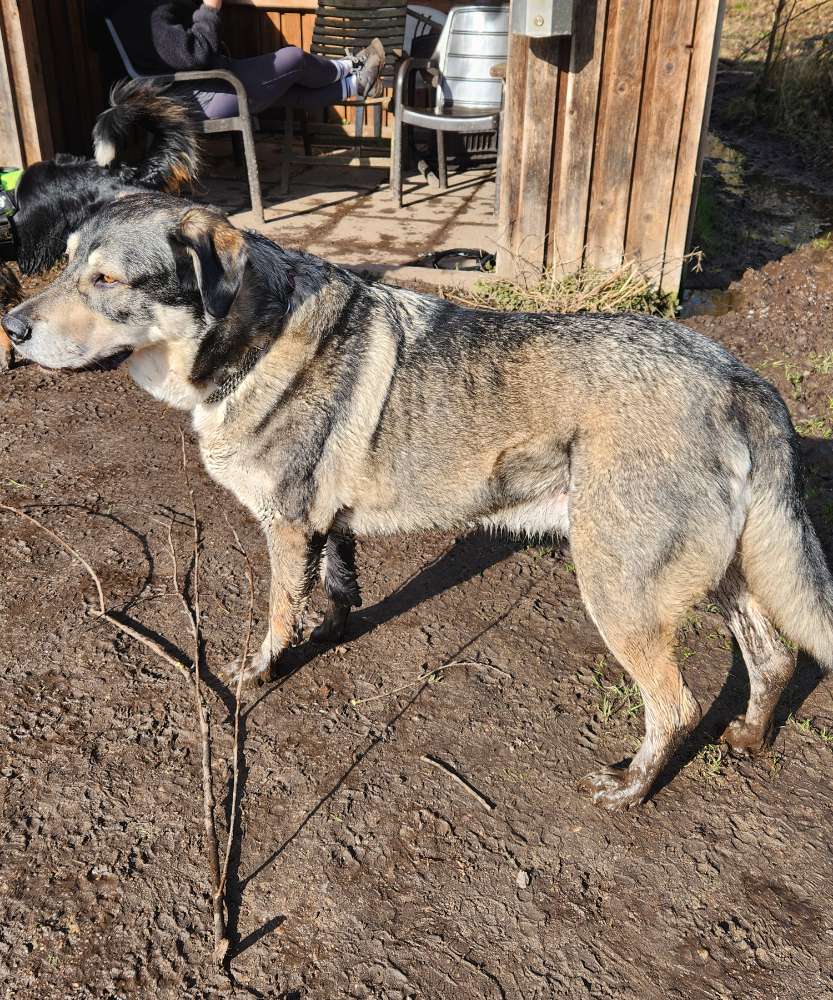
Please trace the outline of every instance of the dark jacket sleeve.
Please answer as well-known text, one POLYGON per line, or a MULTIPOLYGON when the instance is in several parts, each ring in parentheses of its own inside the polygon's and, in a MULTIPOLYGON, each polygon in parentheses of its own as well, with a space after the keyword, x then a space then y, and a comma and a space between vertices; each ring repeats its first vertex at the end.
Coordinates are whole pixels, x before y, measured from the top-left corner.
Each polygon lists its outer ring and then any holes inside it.
POLYGON ((151 30, 153 45, 161 61, 174 70, 191 70, 213 68, 220 50, 220 11, 202 5, 196 10, 190 28, 182 23, 181 13, 176 12, 176 4, 163 4, 152 11, 151 18, 151 30))

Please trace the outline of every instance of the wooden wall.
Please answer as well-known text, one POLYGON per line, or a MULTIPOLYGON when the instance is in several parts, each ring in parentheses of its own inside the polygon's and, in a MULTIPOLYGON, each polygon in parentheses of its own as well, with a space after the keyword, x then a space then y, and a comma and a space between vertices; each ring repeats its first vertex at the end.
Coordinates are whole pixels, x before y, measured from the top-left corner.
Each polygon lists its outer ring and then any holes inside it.
POLYGON ((506 276, 552 267, 562 273, 577 269, 582 262, 607 270, 633 258, 664 290, 678 291, 696 194, 725 0, 582 0, 576 3, 574 32, 571 38, 535 39, 510 36, 502 149, 498 271, 506 276))

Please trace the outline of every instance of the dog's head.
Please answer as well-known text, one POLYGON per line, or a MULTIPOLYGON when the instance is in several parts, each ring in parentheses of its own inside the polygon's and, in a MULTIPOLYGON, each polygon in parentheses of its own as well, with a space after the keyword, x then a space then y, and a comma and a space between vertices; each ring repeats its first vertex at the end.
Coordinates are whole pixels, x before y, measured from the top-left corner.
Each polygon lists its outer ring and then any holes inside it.
POLYGON ((105 207, 70 238, 69 262, 61 276, 38 295, 12 310, 3 318, 3 326, 20 355, 48 368, 111 367, 134 351, 138 354, 161 345, 178 354, 182 377, 192 380, 198 353, 207 334, 223 324, 238 299, 247 264, 246 238, 217 211, 188 204, 171 196, 138 194, 122 198, 105 207))

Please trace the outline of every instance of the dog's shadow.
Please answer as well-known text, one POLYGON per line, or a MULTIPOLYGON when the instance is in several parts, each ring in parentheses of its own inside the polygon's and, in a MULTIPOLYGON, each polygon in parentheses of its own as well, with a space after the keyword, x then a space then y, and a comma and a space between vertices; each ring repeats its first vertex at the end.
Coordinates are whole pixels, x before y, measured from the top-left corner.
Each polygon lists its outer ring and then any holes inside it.
MULTIPOLYGON (((439 556, 421 569, 385 598, 361 612, 352 614, 343 641, 353 641, 438 595, 473 578, 523 548, 523 544, 475 533, 458 538, 439 556)), ((424 686, 381 728, 381 735, 374 736, 367 747, 307 814, 297 828, 267 858, 242 879, 239 874, 240 843, 237 837, 230 858, 227 901, 229 938, 235 943, 230 958, 236 958, 282 924, 283 915, 276 915, 241 940, 237 931, 245 889, 261 872, 274 863, 321 809, 336 793, 355 768, 371 754, 384 739, 384 733, 402 717, 421 694, 424 686)), ((240 745, 241 749, 239 800, 242 804, 249 771, 242 750, 245 745, 246 726, 252 713, 325 648, 308 641, 285 652, 281 658, 276 679, 246 710, 241 717, 240 745)), ((221 690, 224 686, 215 678, 211 678, 210 685, 228 706, 228 693, 221 690)), ((230 788, 227 795, 227 811, 230 798, 230 788)))

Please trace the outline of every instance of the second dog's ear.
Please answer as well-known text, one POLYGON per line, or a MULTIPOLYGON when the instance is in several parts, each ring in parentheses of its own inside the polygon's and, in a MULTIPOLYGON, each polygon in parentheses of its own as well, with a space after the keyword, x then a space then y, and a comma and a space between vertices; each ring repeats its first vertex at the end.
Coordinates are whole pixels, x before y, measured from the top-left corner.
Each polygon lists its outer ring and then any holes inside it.
POLYGON ((221 215, 206 209, 196 208, 189 210, 182 218, 174 239, 192 254, 197 280, 205 311, 215 319, 226 318, 240 290, 247 261, 246 245, 242 233, 236 229, 221 215))

